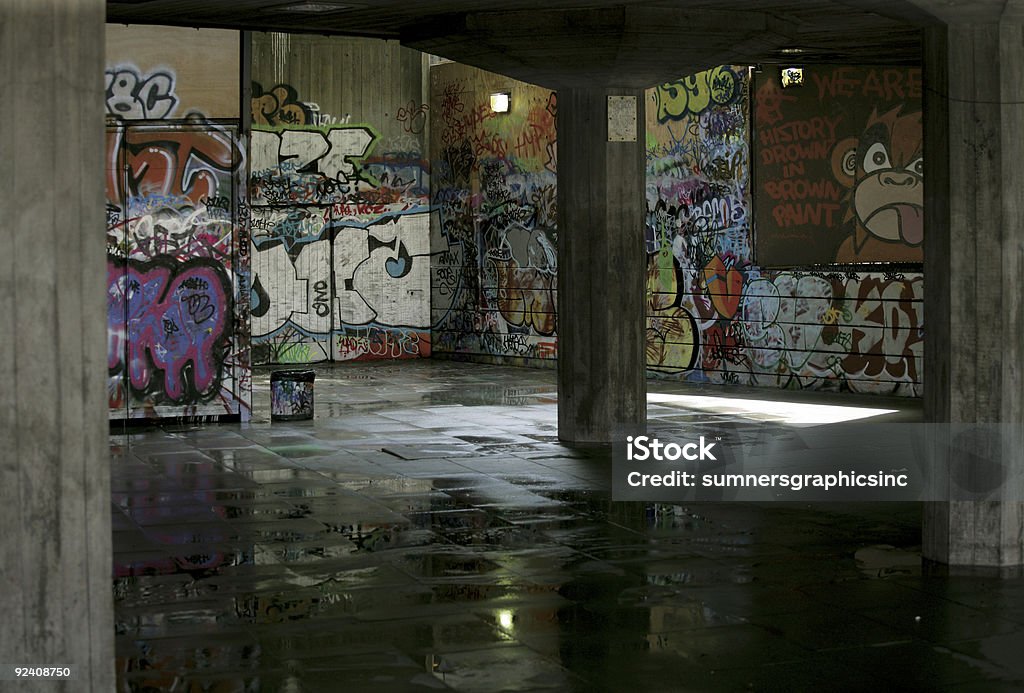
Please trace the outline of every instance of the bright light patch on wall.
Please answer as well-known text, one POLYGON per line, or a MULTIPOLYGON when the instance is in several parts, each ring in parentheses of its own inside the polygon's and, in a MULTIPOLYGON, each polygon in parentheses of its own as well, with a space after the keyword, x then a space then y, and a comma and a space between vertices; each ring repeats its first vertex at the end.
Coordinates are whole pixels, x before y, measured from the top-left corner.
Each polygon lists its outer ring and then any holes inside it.
POLYGON ((898 412, 896 410, 849 406, 825 405, 747 399, 654 393, 649 393, 647 397, 648 402, 682 407, 711 413, 730 414, 752 419, 775 421, 791 424, 829 424, 862 419, 898 412))
POLYGON ((510 92, 498 92, 490 94, 490 107, 493 113, 507 113, 510 109, 510 92))
POLYGON ((781 84, 783 88, 803 86, 804 82, 803 68, 798 67, 784 67, 780 69, 780 76, 781 84))

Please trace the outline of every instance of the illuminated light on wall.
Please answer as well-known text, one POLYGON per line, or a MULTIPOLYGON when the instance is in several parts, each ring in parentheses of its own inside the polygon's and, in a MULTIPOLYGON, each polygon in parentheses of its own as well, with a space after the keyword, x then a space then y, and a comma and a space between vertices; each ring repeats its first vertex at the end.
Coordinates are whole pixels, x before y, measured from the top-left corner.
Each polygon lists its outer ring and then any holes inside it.
POLYGON ((490 95, 490 107, 493 113, 505 113, 509 112, 511 103, 510 92, 497 92, 490 95))

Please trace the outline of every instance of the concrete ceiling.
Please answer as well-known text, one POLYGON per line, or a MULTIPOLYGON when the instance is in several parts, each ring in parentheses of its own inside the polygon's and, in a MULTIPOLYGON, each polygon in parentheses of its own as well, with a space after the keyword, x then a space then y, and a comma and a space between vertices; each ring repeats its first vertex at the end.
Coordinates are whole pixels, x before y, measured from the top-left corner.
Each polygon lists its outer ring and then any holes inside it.
MULTIPOLYGON (((890 64, 919 63, 921 53, 920 27, 946 12, 962 12, 965 4, 945 0, 625 0, 431 0, 427 2, 399 0, 107 0, 107 21, 360 36, 397 40, 410 47, 553 88, 575 85, 645 87, 720 63, 827 62, 890 64)), ((968 5, 998 14, 1018 0, 985 0, 968 5)))

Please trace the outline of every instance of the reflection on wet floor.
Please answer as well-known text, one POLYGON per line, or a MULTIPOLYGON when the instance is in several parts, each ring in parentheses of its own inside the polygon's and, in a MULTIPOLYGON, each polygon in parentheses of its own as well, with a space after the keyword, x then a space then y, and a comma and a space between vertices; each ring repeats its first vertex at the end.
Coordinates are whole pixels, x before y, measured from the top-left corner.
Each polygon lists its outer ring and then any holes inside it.
MULTIPOLYGON (((1024 681, 1024 579, 989 575, 951 577, 919 566, 920 507, 914 504, 832 505, 733 504, 673 505, 610 502, 608 452, 567 447, 557 442, 554 373, 438 362, 317 368, 315 421, 269 424, 269 371, 256 379, 256 423, 166 427, 111 435, 118 685, 124 691, 525 691, 888 690, 1017 690, 1024 681)), ((651 429, 677 432, 709 417, 709 407, 695 408, 670 397, 655 397, 650 407, 651 429)), ((713 414, 742 426, 752 398, 782 395, 738 390, 744 409, 716 403, 713 414)), ((913 402, 857 401, 911 419, 917 415, 913 402)), ((652 393, 694 395, 694 388, 651 382, 652 393)))

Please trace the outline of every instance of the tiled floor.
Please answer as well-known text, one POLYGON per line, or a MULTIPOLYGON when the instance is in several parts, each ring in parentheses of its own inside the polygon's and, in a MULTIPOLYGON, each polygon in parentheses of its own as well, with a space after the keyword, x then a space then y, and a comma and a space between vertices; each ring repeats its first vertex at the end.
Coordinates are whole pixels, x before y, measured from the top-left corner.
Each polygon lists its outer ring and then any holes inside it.
MULTIPOLYGON (((682 506, 610 502, 608 453, 567 448, 556 441, 554 372, 432 362, 317 368, 315 422, 269 423, 268 371, 256 380, 256 424, 178 426, 111 436, 118 684, 125 691, 478 691, 957 690, 1019 690, 1024 681, 1024 579, 989 576, 948 576, 919 567, 920 508, 917 504, 817 505, 724 503, 682 506)), ((765 417, 751 401, 819 402, 889 407, 894 401, 732 389, 700 404, 677 395, 719 393, 652 381, 651 428, 669 431, 699 420, 765 417)), ((889 419, 912 420, 920 414, 914 402, 896 401, 889 419)))

